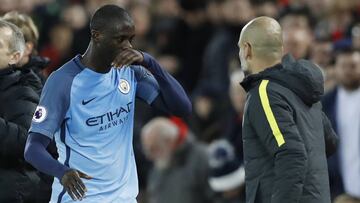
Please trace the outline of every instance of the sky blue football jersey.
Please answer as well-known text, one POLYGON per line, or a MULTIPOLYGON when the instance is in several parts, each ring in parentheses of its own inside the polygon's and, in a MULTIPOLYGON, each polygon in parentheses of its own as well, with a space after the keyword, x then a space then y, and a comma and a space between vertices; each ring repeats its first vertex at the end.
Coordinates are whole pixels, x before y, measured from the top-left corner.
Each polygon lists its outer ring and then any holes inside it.
MULTIPOLYGON (((86 194, 85 202, 92 203, 135 203, 138 192, 138 182, 132 142, 134 119, 135 98, 140 98, 150 105, 159 94, 159 86, 153 75, 141 66, 129 66, 118 69, 112 68, 108 73, 102 74, 85 67, 81 62, 80 54, 50 75, 44 87, 39 104, 35 112, 30 131, 43 134, 56 141, 59 155, 58 161, 70 167, 81 171, 93 177, 91 180, 83 180, 88 190, 86 194)), ((51 203, 63 202, 61 203, 73 202, 71 198, 65 191, 56 177, 52 186, 51 203)))

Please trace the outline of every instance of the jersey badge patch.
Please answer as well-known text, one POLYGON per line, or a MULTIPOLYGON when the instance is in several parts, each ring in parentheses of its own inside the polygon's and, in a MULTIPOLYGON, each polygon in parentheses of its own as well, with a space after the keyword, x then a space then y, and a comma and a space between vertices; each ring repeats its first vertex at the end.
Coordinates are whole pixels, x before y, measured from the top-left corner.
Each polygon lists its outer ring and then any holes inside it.
POLYGON ((129 93, 130 89, 130 85, 128 81, 124 79, 120 79, 120 82, 118 88, 120 91, 121 92, 124 94, 125 94, 129 93))
POLYGON ((46 119, 47 115, 47 111, 45 107, 41 106, 37 106, 37 107, 33 116, 33 119, 32 120, 37 123, 41 123, 42 122, 46 119))

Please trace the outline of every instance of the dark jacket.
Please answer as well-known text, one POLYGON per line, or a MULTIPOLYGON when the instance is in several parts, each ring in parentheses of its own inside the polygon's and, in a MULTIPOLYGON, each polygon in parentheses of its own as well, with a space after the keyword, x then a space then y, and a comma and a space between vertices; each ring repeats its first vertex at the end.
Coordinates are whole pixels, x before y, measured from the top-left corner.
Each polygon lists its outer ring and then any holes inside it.
POLYGON ((46 68, 50 63, 50 59, 45 57, 37 56, 31 56, 29 62, 20 68, 18 69, 21 70, 32 70, 41 81, 41 84, 44 85, 46 80, 46 78, 42 72, 44 68, 46 68))
POLYGON ((321 103, 319 101, 324 91, 323 85, 324 81, 321 71, 317 66, 306 60, 296 61, 288 54, 283 59, 282 63, 268 69, 258 74, 250 75, 241 84, 248 93, 244 116, 243 129, 244 154, 246 177, 246 194, 247 202, 266 203, 330 203, 330 196, 326 155, 326 149, 330 155, 336 147, 337 139, 328 119, 322 111, 321 103), (328 143, 328 149, 325 148, 328 143))
MULTIPOLYGON (((345 192, 344 189, 341 170, 340 167, 341 166, 340 161, 340 156, 339 151, 336 153, 328 159, 329 177, 331 193, 333 199, 337 196, 345 192)), ((336 113, 338 89, 337 87, 327 92, 329 93, 326 93, 322 100, 323 107, 324 111, 328 117, 331 122, 333 127, 336 133, 338 129, 337 111, 336 113)))
POLYGON ((40 85, 41 86, 40 80, 36 80, 37 77, 30 70, 23 74, 22 72, 11 68, 0 70, 0 156, 0 188, 2 188, 0 195, 0 202, 24 202, 30 198, 36 198, 34 197, 29 197, 34 194, 34 190, 39 179, 35 172, 24 160, 23 156, 25 144, 27 137, 27 132, 30 126, 33 115, 40 97, 36 92, 35 86, 40 85), (29 85, 30 80, 34 85, 29 85))
POLYGON ((21 73, 21 83, 24 87, 25 86, 32 88, 38 95, 41 95, 41 90, 42 92, 43 85, 41 81, 41 78, 33 71, 35 70, 29 69, 16 69, 16 71, 20 71, 21 73))

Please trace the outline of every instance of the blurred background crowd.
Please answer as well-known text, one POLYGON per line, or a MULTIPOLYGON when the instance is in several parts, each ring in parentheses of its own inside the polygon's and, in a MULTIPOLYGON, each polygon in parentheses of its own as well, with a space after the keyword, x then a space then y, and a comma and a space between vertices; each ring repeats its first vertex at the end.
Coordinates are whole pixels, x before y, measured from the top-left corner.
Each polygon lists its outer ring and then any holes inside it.
POLYGON ((242 117, 246 94, 239 84, 247 72, 240 68, 237 43, 241 29, 250 20, 257 16, 270 16, 278 20, 282 26, 285 52, 290 53, 297 59, 308 59, 319 65, 324 73, 326 94, 323 99, 323 107, 339 136, 340 143, 337 153, 328 159, 332 199, 338 203, 360 203, 360 0, 354 0, 0 0, 0 13, 2 18, 19 26, 25 35, 26 47, 25 55, 19 67, 29 66, 39 77, 43 85, 50 73, 78 54, 84 53, 90 39, 89 21, 91 16, 98 7, 105 4, 116 4, 125 8, 132 14, 136 27, 136 36, 133 42, 134 48, 151 53, 167 71, 171 73, 183 86, 192 100, 193 106, 193 115, 183 119, 168 117, 160 112, 155 111, 141 102, 137 103, 134 134, 134 148, 137 161, 140 189, 139 202, 160 203, 243 202, 245 194, 241 131, 242 117))

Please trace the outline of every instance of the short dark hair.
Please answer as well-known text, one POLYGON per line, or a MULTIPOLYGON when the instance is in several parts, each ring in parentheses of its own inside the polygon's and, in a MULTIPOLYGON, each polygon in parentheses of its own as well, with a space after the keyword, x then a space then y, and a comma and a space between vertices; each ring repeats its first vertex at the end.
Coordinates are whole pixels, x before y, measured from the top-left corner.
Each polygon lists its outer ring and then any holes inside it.
POLYGON ((21 52, 19 53, 23 54, 25 47, 25 42, 23 34, 18 27, 11 23, 4 20, 0 19, 0 28, 7 28, 11 30, 12 32, 12 34, 8 42, 9 46, 9 51, 12 53, 17 52, 21 52))
POLYGON ((90 30, 104 31, 114 27, 115 23, 124 22, 128 22, 133 23, 133 21, 128 12, 124 9, 118 6, 109 4, 101 7, 97 9, 93 16, 92 16, 90 24, 90 30))
POLYGON ((287 16, 302 16, 306 18, 308 24, 310 29, 312 29, 315 27, 316 23, 316 18, 312 15, 311 11, 308 6, 304 6, 294 7, 288 6, 284 8, 283 8, 280 14, 279 18, 281 19, 286 17, 287 16))

